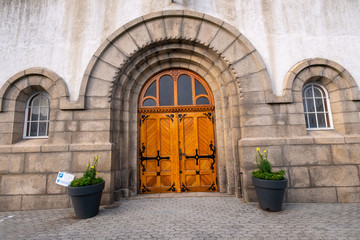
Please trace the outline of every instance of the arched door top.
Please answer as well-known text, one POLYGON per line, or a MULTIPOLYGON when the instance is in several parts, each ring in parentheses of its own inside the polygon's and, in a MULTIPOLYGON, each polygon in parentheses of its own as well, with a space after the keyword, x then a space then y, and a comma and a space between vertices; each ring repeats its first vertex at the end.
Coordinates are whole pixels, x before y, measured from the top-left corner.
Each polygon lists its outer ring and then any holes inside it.
POLYGON ((139 111, 147 111, 151 110, 156 111, 175 111, 177 110, 182 111, 185 109, 195 110, 197 109, 201 110, 205 108, 213 108, 214 104, 212 93, 209 86, 207 84, 200 76, 190 71, 182 69, 169 69, 156 74, 150 78, 144 86, 139 97, 139 111))

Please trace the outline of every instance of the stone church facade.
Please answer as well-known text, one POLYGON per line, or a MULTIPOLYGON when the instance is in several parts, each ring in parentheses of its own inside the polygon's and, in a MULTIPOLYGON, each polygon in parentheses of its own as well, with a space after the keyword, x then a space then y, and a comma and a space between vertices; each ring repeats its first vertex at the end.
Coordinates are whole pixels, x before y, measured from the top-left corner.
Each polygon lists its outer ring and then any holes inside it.
MULTIPOLYGON (((106 183, 102 203, 107 204, 117 200, 142 193, 140 153, 140 123, 139 98, 146 83, 156 74, 166 70, 181 69, 197 74, 208 84, 213 98, 214 146, 216 150, 216 177, 217 191, 242 197, 246 201, 256 201, 255 191, 251 183, 251 173, 255 168, 255 148, 268 149, 269 159, 275 169, 285 169, 289 183, 285 198, 285 202, 360 202, 360 82, 339 62, 321 57, 306 57, 292 65, 283 78, 281 94, 275 94, 271 73, 261 54, 238 28, 212 15, 184 7, 151 12, 133 19, 103 38, 97 49, 90 58, 81 79, 77 101, 70 97, 69 83, 59 73, 45 66, 25 67, 3 80, 0 90, 0 206, 1 211, 58 208, 65 208, 71 206, 65 188, 55 184, 58 171, 66 171, 80 176, 89 160, 99 155, 99 175, 104 177, 106 183), (29 115, 30 107, 34 110, 36 97, 45 103, 36 107, 44 116, 36 121, 37 127, 31 128, 34 121, 29 115)), ((8 71, 2 67, 0 71, 8 71)))

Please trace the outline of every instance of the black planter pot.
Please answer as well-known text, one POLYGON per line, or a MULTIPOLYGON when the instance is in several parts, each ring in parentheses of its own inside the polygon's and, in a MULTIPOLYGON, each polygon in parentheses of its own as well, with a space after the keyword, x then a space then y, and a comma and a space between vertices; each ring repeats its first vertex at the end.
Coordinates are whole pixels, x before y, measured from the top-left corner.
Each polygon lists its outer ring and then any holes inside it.
POLYGON ((81 187, 68 187, 68 195, 70 195, 76 216, 78 218, 84 219, 85 218, 90 218, 96 216, 98 213, 103 190, 105 185, 105 180, 101 183, 89 186, 81 187))
POLYGON ((281 211, 285 190, 286 189, 288 180, 286 179, 277 181, 260 179, 252 177, 252 182, 255 187, 256 192, 258 199, 260 207, 265 210, 272 211, 281 211))

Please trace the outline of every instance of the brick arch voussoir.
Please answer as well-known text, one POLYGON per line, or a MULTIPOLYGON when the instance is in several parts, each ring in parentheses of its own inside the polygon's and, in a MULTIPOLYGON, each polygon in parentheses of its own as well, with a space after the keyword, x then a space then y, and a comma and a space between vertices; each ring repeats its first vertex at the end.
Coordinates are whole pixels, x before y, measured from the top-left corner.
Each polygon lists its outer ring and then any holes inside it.
POLYGON ((44 68, 30 68, 23 71, 21 71, 15 74, 7 80, 0 90, 0 113, 3 109, 4 99, 9 100, 16 101, 17 94, 8 94, 12 88, 16 88, 18 93, 22 91, 27 91, 32 87, 38 86, 45 90, 45 91, 49 93, 51 98, 60 100, 60 109, 65 109, 70 102, 69 99, 69 94, 68 89, 66 84, 61 77, 54 72, 48 69, 44 68))

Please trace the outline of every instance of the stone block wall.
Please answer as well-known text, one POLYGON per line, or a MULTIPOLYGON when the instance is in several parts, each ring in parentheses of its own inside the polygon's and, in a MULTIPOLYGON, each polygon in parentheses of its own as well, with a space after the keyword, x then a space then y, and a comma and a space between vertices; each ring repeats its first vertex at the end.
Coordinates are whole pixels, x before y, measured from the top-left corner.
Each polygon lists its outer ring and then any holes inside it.
MULTIPOLYGON (((256 194, 251 182, 251 171, 256 170, 255 157, 257 147, 268 148, 269 152, 269 158, 275 169, 285 169, 289 182, 286 194, 286 201, 291 202, 360 202, 360 183, 359 179, 360 155, 360 118, 359 91, 355 81, 351 76, 342 66, 329 60, 316 58, 302 61, 289 70, 284 82, 283 95, 267 100, 257 96, 258 92, 254 90, 249 92, 240 105, 241 138, 238 142, 239 152, 239 159, 242 191, 245 199, 249 201, 256 201, 256 194), (327 129, 306 129, 302 96, 303 86, 311 81, 324 87, 328 93, 330 105, 329 112, 333 124, 327 129)), ((247 87, 245 82, 243 88, 247 87)))
POLYGON ((289 182, 286 198, 287 202, 360 202, 359 157, 360 133, 359 106, 360 94, 355 81, 342 66, 326 59, 307 59, 295 65, 288 73, 284 80, 283 96, 274 96, 270 75, 260 54, 248 40, 235 28, 220 20, 205 14, 189 11, 175 10, 154 13, 135 19, 117 30, 101 44, 90 60, 82 79, 78 100, 71 103, 65 82, 53 72, 42 68, 27 69, 14 75, 0 88, 0 210, 18 210, 69 207, 70 203, 63 187, 55 185, 55 178, 58 171, 68 171, 80 176, 88 162, 99 155, 99 174, 107 181, 102 203, 108 203, 119 198, 138 194, 138 98, 142 87, 153 74, 166 69, 184 68, 199 74, 207 81, 214 95, 217 166, 219 191, 244 197, 248 201, 257 200, 251 182, 251 171, 255 169, 255 149, 268 147, 270 160, 276 169, 285 168, 289 182), (306 131, 302 98, 302 87, 311 80, 325 86, 329 93, 334 128, 326 131, 306 131), (22 131, 25 114, 24 104, 31 93, 39 90, 47 92, 51 98, 49 135, 47 139, 23 139, 22 131))
POLYGON ((71 207, 71 202, 66 189, 67 188, 55 183, 56 178, 59 171, 64 171, 72 173, 77 177, 81 177, 86 168, 87 163, 92 162, 94 156, 99 156, 98 172, 98 176, 103 177, 106 183, 102 198, 102 204, 109 204, 112 200, 110 192, 114 181, 111 169, 112 150, 113 146, 110 144, 81 144, 55 145, 43 144, 48 140, 40 139, 36 139, 19 143, 12 146, 2 146, 0 154, 0 211, 63 208, 71 207))
POLYGON ((0 211, 58 208, 64 208, 72 206, 70 200, 66 192, 66 188, 55 183, 58 172, 63 171, 73 173, 76 177, 80 177, 86 169, 86 165, 93 160, 95 156, 99 156, 98 174, 106 180, 104 193, 102 199, 102 204, 108 204, 114 199, 110 196, 113 192, 116 172, 113 158, 116 147, 110 141, 110 111, 108 101, 102 99, 87 97, 86 101, 87 109, 83 107, 78 107, 69 101, 66 85, 61 78, 49 70, 41 68, 32 68, 20 72, 9 79, 0 91, 0 131, 1 135, 0 146, 0 211), (31 94, 38 91, 46 91, 50 96, 50 107, 49 134, 47 138, 23 138, 26 100, 31 94))
POLYGON ((270 162, 273 166, 274 170, 285 169, 288 180, 288 187, 286 191, 285 202, 360 202, 360 136, 352 137, 343 136, 337 133, 332 132, 328 132, 328 138, 320 137, 313 133, 312 136, 305 137, 281 138, 253 138, 243 139, 239 141, 239 153, 242 160, 241 170, 243 177, 243 186, 246 194, 244 197, 249 201, 257 201, 256 194, 251 182, 251 172, 256 170, 255 158, 256 154, 256 147, 260 147, 264 151, 267 147, 269 153, 268 157, 270 162))

